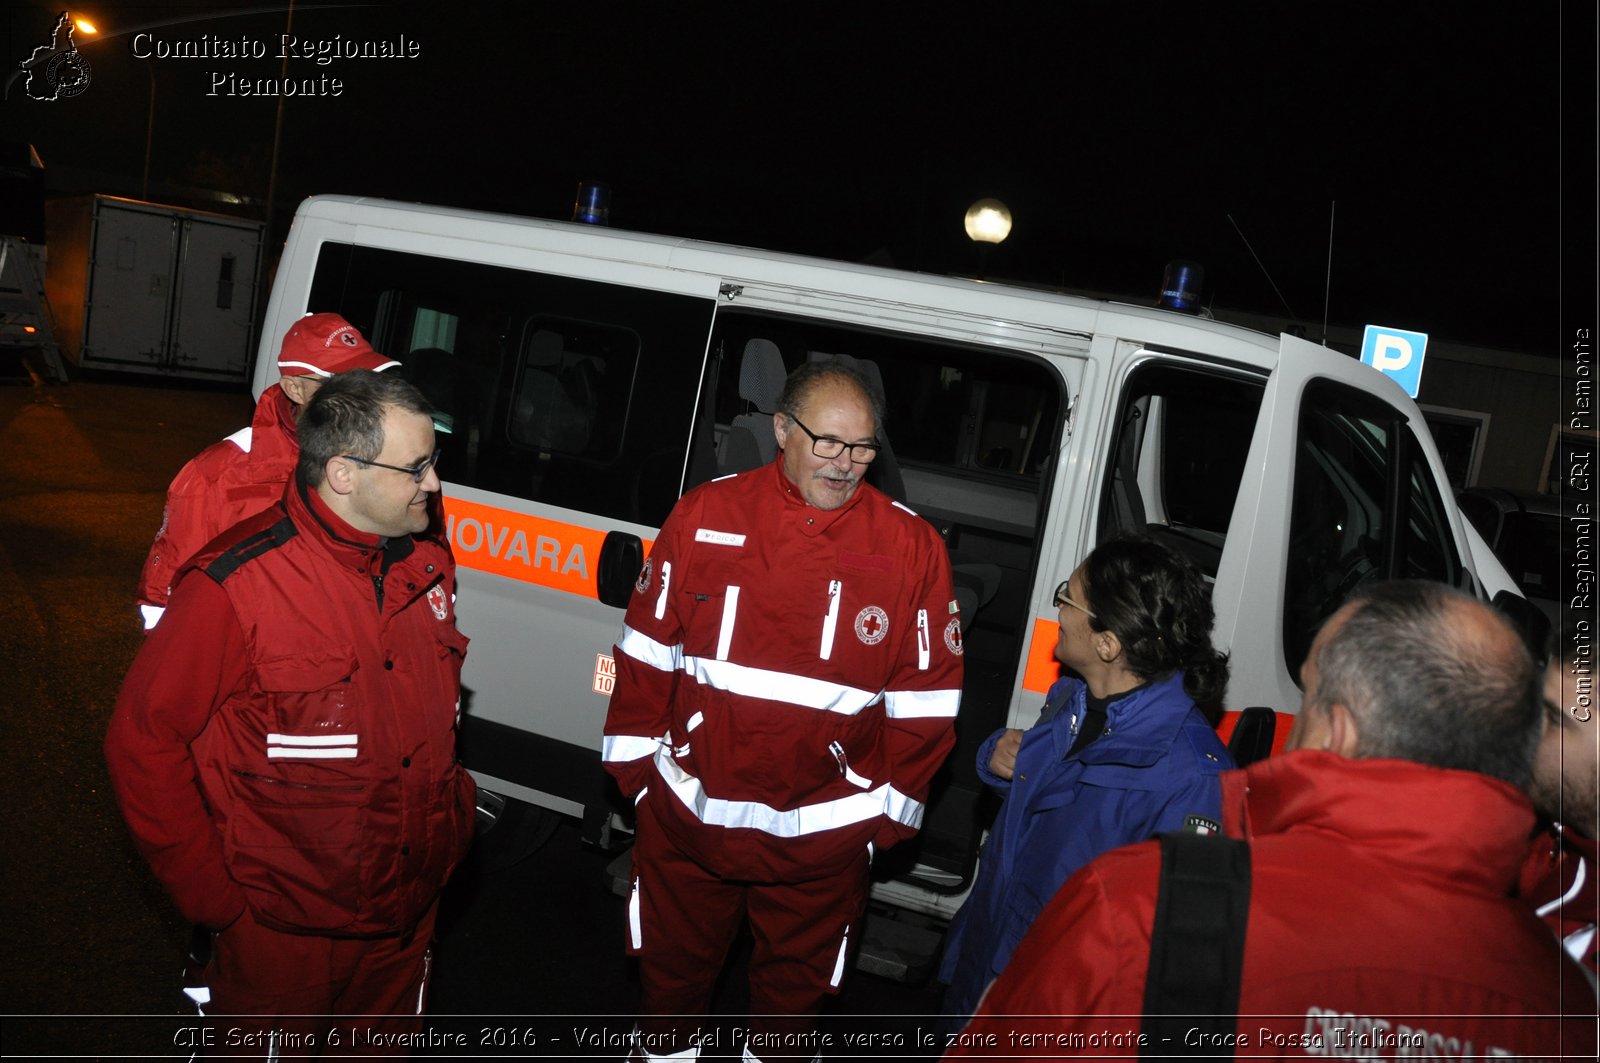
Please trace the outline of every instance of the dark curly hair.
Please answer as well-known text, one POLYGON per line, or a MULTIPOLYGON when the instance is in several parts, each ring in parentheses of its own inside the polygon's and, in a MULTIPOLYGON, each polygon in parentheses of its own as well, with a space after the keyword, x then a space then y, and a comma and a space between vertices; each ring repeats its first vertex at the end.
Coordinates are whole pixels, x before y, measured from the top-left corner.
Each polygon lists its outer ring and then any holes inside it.
POLYGON ((1142 680, 1150 680, 1180 669, 1184 675, 1184 690, 1213 719, 1221 712, 1229 675, 1228 655, 1218 652, 1211 643, 1214 618, 1211 590, 1199 568, 1189 558, 1144 534, 1121 534, 1100 544, 1083 563, 1085 603, 1095 616, 1089 620, 1092 630, 1113 632, 1120 640, 1129 669, 1142 680))

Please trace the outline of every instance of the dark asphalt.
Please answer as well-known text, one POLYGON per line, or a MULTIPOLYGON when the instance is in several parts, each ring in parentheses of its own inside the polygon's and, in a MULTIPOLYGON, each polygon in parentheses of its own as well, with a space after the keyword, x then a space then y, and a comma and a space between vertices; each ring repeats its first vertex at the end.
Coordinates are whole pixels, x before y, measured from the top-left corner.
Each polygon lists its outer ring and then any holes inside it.
MULTIPOLYGON (((93 378, 50 387, 0 375, 0 595, 9 604, 0 631, 0 820, 5 856, 0 897, 7 915, 0 939, 0 1056, 67 1059, 185 1058, 185 1009, 176 984, 189 932, 135 852, 110 794, 99 746, 122 678, 142 638, 133 599, 138 570, 161 516, 164 488, 182 463, 203 446, 247 424, 252 404, 245 393, 93 378)), ((638 984, 622 951, 623 905, 607 886, 608 855, 581 844, 575 821, 558 817, 549 840, 521 863, 489 872, 480 860, 460 874, 445 897, 431 1002, 435 1047, 418 1054, 456 1058, 622 1058, 612 1041, 630 1027, 638 984), (586 1048, 582 1034, 604 1034, 586 1048)), ((937 993, 854 972, 828 1014, 826 1059, 917 1059, 917 1031, 937 1005, 937 993)), ((718 996, 720 1054, 738 1058, 734 1032, 745 1004, 737 955, 718 996)))

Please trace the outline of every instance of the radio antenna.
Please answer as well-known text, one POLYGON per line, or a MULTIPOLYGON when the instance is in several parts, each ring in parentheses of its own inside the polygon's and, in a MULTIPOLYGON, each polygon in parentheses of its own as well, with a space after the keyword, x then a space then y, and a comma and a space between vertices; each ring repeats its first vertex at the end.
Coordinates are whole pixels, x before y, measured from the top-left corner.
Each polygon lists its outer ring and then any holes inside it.
POLYGON ((1283 304, 1290 317, 1298 320, 1297 316, 1289 305, 1264 265, 1256 254, 1230 212, 1226 217, 1234 227, 1271 286, 1273 290, 1283 304))
POLYGON ((1322 333, 1322 345, 1327 346, 1329 294, 1331 290, 1331 267, 1334 223, 1336 200, 1330 200, 1330 216, 1325 286, 1324 313, 1322 333))

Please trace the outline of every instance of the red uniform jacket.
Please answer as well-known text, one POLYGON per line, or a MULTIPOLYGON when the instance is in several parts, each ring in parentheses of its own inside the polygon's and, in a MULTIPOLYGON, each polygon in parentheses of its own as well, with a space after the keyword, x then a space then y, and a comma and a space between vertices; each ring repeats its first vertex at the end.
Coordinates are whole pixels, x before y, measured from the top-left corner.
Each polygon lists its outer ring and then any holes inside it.
MULTIPOLYGON (((1321 751, 1302 751, 1271 758, 1224 777, 1225 830, 1251 840, 1253 875, 1235 1044, 1193 1047, 1236 1050, 1240 1056, 1480 1057, 1508 1052, 1525 1057, 1595 1057, 1595 999, 1588 980, 1514 890, 1534 816, 1526 797, 1509 785, 1474 773, 1437 769, 1397 760, 1349 760, 1321 751)), ((1009 1054, 1049 1058, 1083 1058, 1086 1053, 1136 1056, 1160 863, 1159 843, 1148 842, 1107 853, 1069 879, 1023 941, 962 1035, 969 1043, 948 1053, 953 1057, 1009 1054)))
POLYGON ((155 625, 168 601, 173 580, 182 566, 219 534, 244 519, 270 508, 282 497, 286 483, 292 479, 299 456, 293 405, 276 383, 264 391, 255 409, 252 425, 204 449, 182 468, 169 487, 162 523, 141 571, 138 598, 147 628, 155 625))
POLYGON ((1600 921, 1600 890, 1595 877, 1600 873, 1596 840, 1585 838, 1559 824, 1552 824, 1535 836, 1521 874, 1521 893, 1536 906, 1537 913, 1562 941, 1569 954, 1600 976, 1600 947, 1597 943, 1597 925, 1600 921))
POLYGON ((801 881, 838 873, 871 844, 888 846, 919 828, 928 784, 951 747, 962 678, 960 633, 946 548, 930 524, 866 484, 839 510, 824 511, 805 504, 776 464, 706 484, 684 496, 665 523, 636 586, 616 652, 617 680, 605 727, 604 762, 628 795, 646 790, 669 835, 702 865, 726 877, 763 881, 801 881))
POLYGON ((281 503, 226 533, 181 573, 168 614, 144 643, 121 690, 105 743, 115 791, 135 840, 184 915, 202 925, 225 927, 248 905, 258 921, 282 930, 356 936, 406 931, 432 903, 471 839, 475 790, 455 756, 460 668, 467 641, 454 624, 454 562, 443 543, 423 536, 381 541, 351 529, 311 493, 291 484, 281 503))

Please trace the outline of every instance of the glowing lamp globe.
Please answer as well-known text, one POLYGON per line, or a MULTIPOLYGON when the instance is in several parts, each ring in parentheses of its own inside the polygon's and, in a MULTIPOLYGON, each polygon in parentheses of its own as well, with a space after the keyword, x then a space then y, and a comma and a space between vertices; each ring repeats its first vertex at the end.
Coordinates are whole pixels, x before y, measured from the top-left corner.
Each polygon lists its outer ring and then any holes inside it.
POLYGON ((1012 215, 1004 203, 995 198, 984 198, 976 202, 967 210, 964 221, 966 233, 975 243, 999 244, 1007 238, 1012 226, 1012 215))

